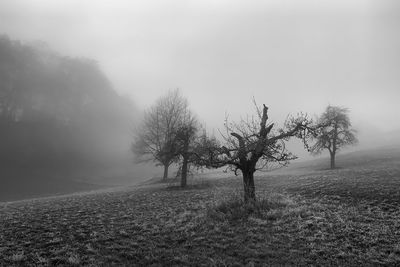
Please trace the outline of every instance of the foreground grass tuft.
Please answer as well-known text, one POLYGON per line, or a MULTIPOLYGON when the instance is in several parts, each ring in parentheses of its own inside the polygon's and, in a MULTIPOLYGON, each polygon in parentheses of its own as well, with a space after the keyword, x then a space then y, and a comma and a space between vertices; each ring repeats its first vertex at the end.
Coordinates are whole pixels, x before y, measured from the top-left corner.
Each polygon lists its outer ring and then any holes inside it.
POLYGON ((273 221, 281 217, 286 207, 295 205, 294 201, 287 196, 280 194, 273 194, 262 196, 254 202, 245 202, 240 194, 236 194, 226 199, 224 199, 215 205, 208 207, 207 214, 209 218, 217 221, 240 222, 247 221, 250 217, 253 218, 265 219, 273 221))

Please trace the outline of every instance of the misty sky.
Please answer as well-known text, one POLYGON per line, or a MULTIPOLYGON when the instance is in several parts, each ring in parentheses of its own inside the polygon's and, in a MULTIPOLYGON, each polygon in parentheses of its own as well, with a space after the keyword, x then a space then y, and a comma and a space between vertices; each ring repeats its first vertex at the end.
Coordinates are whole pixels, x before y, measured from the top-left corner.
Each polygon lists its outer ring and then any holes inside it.
POLYGON ((221 127, 226 111, 233 118, 253 112, 252 97, 260 104, 264 103, 270 106, 270 118, 280 121, 289 113, 303 111, 311 114, 320 113, 329 104, 349 107, 354 124, 362 129, 373 129, 391 131, 400 128, 399 112, 400 80, 400 5, 393 1, 344 0, 286 1, 282 0, 268 1, 202 1, 176 0, 144 1, 26 0, 0 0, 0 33, 8 34, 12 38, 26 41, 43 40, 53 49, 65 55, 87 57, 96 59, 119 93, 131 96, 139 108, 146 108, 169 89, 180 88, 201 120, 209 127, 221 127))

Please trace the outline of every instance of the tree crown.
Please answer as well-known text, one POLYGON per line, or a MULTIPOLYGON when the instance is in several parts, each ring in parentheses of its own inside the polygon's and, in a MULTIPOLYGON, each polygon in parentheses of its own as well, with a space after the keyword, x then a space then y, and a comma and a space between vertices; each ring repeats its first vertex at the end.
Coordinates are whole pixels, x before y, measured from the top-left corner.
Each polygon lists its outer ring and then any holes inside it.
POLYGON ((289 152, 286 148, 285 142, 291 137, 299 137, 305 139, 309 132, 311 122, 306 115, 300 114, 296 117, 289 117, 282 128, 273 129, 274 123, 268 122, 268 107, 264 105, 261 109, 257 108, 257 116, 252 116, 242 120, 238 123, 230 122, 226 118, 225 125, 225 133, 221 133, 222 137, 223 145, 214 138, 203 142, 209 146, 206 161, 202 163, 215 168, 226 166, 232 169, 236 174, 238 170, 245 172, 252 172, 270 167, 273 164, 285 165, 291 160, 297 157, 289 152))
POLYGON ((351 122, 349 116, 349 109, 347 108, 329 105, 326 109, 321 115, 317 121, 316 129, 318 129, 316 134, 313 139, 316 140, 315 144, 311 146, 310 151, 314 154, 318 154, 327 149, 331 153, 335 153, 343 147, 349 145, 358 143, 356 136, 356 131, 351 128, 351 122))
POLYGON ((187 100, 181 95, 178 89, 170 91, 164 96, 158 99, 155 104, 148 109, 144 114, 144 118, 142 122, 135 131, 134 136, 134 142, 132 146, 132 151, 142 160, 149 160, 153 159, 165 165, 166 163, 168 165, 177 159, 177 152, 178 154, 176 143, 178 129, 184 125, 189 113, 187 100))

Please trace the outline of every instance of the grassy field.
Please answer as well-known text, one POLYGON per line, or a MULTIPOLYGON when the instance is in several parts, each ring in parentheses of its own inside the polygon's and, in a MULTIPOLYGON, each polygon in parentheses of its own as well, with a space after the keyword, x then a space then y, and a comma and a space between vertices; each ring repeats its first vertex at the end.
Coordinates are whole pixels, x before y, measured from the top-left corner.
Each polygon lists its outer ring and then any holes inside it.
POLYGON ((400 150, 387 150, 359 152, 341 156, 337 161, 340 168, 336 170, 326 170, 327 161, 318 161, 294 164, 291 168, 270 173, 263 173, 256 179, 257 193, 259 204, 251 207, 242 204, 240 194, 242 187, 240 177, 217 178, 196 178, 188 189, 182 190, 170 184, 146 184, 141 186, 25 201, 0 203, 0 266, 22 266, 26 265, 45 266, 61 265, 66 266, 111 266, 175 265, 216 266, 301 265, 348 265, 353 266, 368 265, 400 265, 400 150))
POLYGON ((119 162, 115 163, 99 164, 95 164, 90 166, 69 168, 70 167, 40 167, 36 168, 31 166, 17 165, 5 166, 0 163, 0 202, 7 202, 35 198, 69 194, 77 192, 82 192, 126 185, 132 185, 140 183, 160 172, 161 169, 148 164, 133 164, 131 159, 127 157, 121 157, 119 162))

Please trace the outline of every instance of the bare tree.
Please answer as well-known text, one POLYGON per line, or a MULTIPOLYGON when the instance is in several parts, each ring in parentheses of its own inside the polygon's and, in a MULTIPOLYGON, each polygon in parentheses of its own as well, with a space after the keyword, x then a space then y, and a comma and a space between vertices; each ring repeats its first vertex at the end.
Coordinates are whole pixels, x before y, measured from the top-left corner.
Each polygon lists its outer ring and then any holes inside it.
POLYGON ((226 119, 225 126, 226 132, 223 136, 223 140, 225 144, 221 146, 213 140, 209 140, 205 142, 206 146, 203 150, 208 150, 200 158, 199 164, 219 168, 217 167, 228 166, 237 176, 237 171, 240 170, 243 176, 244 194, 244 202, 255 201, 255 194, 254 173, 258 170, 262 170, 277 164, 280 165, 285 165, 297 157, 286 149, 285 142, 291 137, 298 137, 304 140, 310 133, 310 126, 311 122, 306 115, 300 114, 297 118, 292 117, 287 120, 284 127, 273 131, 274 123, 268 124, 268 108, 264 104, 262 110, 257 108, 258 117, 249 117, 239 123, 230 123, 226 119))
POLYGON ((145 112, 143 121, 134 133, 134 142, 132 145, 132 151, 143 161, 153 160, 164 166, 164 172, 163 179, 168 178, 168 167, 178 158, 179 152, 176 144, 177 138, 177 132, 180 127, 182 127, 188 108, 187 100, 181 96, 178 89, 170 91, 164 96, 158 99, 156 103, 145 112))
POLYGON ((196 142, 198 137, 197 133, 200 127, 200 126, 196 118, 188 108, 186 110, 182 118, 181 124, 177 131, 176 146, 177 144, 177 152, 181 160, 180 175, 181 173, 181 187, 185 187, 187 184, 187 176, 189 169, 189 164, 193 163, 196 146, 196 142))
POLYGON ((335 157, 337 152, 343 147, 349 145, 356 144, 358 141, 355 135, 356 131, 351 128, 351 124, 350 119, 348 114, 349 110, 346 108, 334 106, 329 105, 321 116, 318 120, 317 125, 318 130, 316 135, 313 139, 317 141, 310 148, 310 152, 313 154, 320 154, 323 150, 327 149, 330 154, 330 165, 331 169, 335 169, 335 157))

